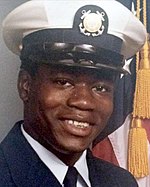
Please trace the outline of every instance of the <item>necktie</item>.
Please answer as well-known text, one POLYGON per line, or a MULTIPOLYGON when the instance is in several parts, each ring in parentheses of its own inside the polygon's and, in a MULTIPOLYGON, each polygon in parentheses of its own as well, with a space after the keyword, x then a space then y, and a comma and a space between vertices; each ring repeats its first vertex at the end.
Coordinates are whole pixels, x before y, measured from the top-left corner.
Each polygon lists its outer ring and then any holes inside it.
POLYGON ((78 174, 78 172, 75 167, 71 166, 69 166, 66 176, 65 176, 63 184, 64 184, 64 187, 76 187, 77 180, 78 174))

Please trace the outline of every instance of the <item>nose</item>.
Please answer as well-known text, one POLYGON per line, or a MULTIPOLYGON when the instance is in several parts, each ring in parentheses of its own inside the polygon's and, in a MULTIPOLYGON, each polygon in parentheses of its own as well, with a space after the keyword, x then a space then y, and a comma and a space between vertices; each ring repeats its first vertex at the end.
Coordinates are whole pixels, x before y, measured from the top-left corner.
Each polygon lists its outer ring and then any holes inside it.
POLYGON ((70 96, 68 100, 68 106, 76 108, 80 110, 94 110, 96 106, 96 100, 93 96, 92 94, 92 90, 86 86, 84 85, 80 86, 77 86, 73 91, 70 96))

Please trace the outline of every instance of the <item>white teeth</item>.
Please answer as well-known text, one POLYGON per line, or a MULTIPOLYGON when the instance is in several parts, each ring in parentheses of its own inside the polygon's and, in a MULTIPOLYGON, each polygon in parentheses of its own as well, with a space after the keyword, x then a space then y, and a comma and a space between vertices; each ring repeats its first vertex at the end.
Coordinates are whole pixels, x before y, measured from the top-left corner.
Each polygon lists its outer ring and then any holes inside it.
POLYGON ((84 128, 89 127, 89 123, 84 122, 80 122, 71 120, 67 120, 68 124, 73 125, 76 127, 80 128, 84 128))

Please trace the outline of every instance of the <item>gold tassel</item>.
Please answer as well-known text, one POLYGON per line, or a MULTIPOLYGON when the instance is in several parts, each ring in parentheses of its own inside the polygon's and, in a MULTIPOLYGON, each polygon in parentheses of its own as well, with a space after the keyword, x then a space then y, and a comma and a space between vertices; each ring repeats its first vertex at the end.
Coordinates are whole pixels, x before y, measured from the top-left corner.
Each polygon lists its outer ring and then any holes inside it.
POLYGON ((129 135, 128 156, 128 170, 137 178, 141 178, 146 176, 149 175, 149 171, 148 150, 148 143, 146 131, 142 126, 142 119, 149 118, 150 118, 150 65, 149 61, 150 59, 148 53, 145 51, 148 51, 148 44, 147 41, 143 49, 140 54, 141 54, 141 58, 140 65, 139 69, 136 74, 137 75, 134 99, 133 114, 133 118, 131 122, 131 127, 129 131, 129 135))
POLYGON ((133 117, 139 116, 137 117, 142 118, 150 118, 150 69, 142 69, 137 72, 137 77, 136 82, 137 80, 136 86, 134 98, 134 102, 133 117))
POLYGON ((141 178, 146 176, 149 175, 148 162, 148 148, 147 137, 146 132, 144 128, 142 128, 141 121, 140 119, 133 118, 132 122, 131 123, 131 128, 129 132, 129 138, 128 155, 128 168, 131 173, 137 178, 141 178))
MULTIPOLYGON (((142 51, 140 53, 140 57, 138 52, 136 61, 137 59, 136 65, 137 65, 135 94, 134 97, 133 113, 133 117, 131 122, 131 126, 129 131, 128 156, 128 170, 137 178, 141 178, 146 176, 149 175, 149 171, 148 150, 148 143, 146 131, 142 126, 142 119, 149 118, 150 118, 150 61, 149 48, 150 50, 148 38, 147 36, 147 40, 144 46, 142 51), (140 60, 141 58, 140 63, 139 62, 139 58, 140 60)), ((146 0, 143 0, 143 22, 146 27, 147 18, 146 13, 146 0)), ((140 0, 137 0, 137 9, 140 10, 140 0)), ((137 12, 137 17, 140 18, 140 14, 141 13, 137 12)))

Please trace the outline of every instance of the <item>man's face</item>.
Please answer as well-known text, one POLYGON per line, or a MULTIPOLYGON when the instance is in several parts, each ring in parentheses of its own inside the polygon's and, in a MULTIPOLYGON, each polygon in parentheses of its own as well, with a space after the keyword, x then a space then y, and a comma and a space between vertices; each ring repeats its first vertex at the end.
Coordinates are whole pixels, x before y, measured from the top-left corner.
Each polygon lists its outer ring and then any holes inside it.
POLYGON ((27 72, 20 73, 19 84, 18 84, 20 94, 25 106, 25 115, 24 128, 30 135, 49 149, 52 149, 58 152, 65 153, 83 152, 90 144, 103 129, 105 127, 113 109, 113 83, 111 74, 104 75, 103 73, 99 73, 93 70, 79 68, 72 69, 61 67, 50 67, 47 65, 43 65, 39 67, 35 77, 31 77, 27 72))

